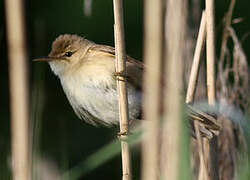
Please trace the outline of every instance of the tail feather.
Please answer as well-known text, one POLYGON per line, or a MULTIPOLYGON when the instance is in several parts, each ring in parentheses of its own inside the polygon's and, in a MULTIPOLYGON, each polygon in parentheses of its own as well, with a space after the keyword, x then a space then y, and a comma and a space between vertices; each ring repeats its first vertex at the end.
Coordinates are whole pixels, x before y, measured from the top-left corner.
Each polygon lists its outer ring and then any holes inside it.
MULTIPOLYGON (((210 139, 215 135, 218 135, 221 129, 221 125, 217 122, 217 118, 216 115, 215 115, 201 111, 195 108, 190 105, 187 105, 187 111, 189 118, 190 118, 192 127, 193 127, 193 122, 196 121, 199 123, 199 129, 201 133, 202 136, 207 138, 210 139)), ((194 135, 195 133, 193 132, 193 136, 194 135)))

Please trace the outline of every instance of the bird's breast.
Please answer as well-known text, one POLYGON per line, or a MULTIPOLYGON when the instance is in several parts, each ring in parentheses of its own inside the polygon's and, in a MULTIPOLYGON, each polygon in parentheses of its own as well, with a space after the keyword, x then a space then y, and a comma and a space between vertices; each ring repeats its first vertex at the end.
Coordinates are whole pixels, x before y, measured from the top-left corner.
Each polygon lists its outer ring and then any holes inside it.
MULTIPOLYGON (((90 57, 77 66, 74 72, 67 72, 64 77, 61 77, 61 83, 69 101, 74 110, 78 116, 90 123, 95 124, 94 120, 87 115, 89 114, 101 122, 106 125, 119 124, 119 114, 118 97, 116 87, 116 81, 114 77, 115 67, 115 62, 113 57, 109 57, 101 58, 98 56, 93 56, 95 57, 90 57)), ((141 92, 137 90, 131 86, 128 86, 128 93, 129 115, 133 119, 138 115, 141 107, 141 92)))
MULTIPOLYGON (((116 89, 116 82, 112 75, 113 74, 103 73, 102 75, 106 77, 101 76, 101 73, 95 75, 95 76, 99 75, 100 76, 95 78, 93 74, 88 74, 88 76, 84 73, 73 76, 72 75, 61 79, 61 83, 63 87, 65 93, 71 105, 78 116, 83 119, 92 124, 97 123, 92 119, 86 114, 90 113, 94 118, 98 119, 101 123, 106 125, 119 124, 119 114, 118 97, 116 89)), ((129 86, 128 91, 129 114, 131 118, 135 118, 139 114, 141 103, 141 93, 130 87, 129 86)))

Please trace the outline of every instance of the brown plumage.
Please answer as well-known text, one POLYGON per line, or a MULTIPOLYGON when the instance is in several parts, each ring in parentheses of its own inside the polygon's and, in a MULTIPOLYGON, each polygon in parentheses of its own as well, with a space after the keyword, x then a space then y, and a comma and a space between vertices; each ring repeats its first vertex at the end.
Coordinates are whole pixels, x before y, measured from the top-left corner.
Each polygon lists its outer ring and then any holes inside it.
MULTIPOLYGON (((48 61, 52 70, 59 78, 65 93, 70 103, 78 117, 94 125, 102 124, 108 126, 119 123, 118 102, 116 87, 115 64, 115 49, 109 46, 96 44, 76 35, 66 35, 68 34, 59 36, 53 43, 51 52, 47 58, 36 59, 36 61, 48 61)), ((140 118, 142 106, 142 75, 144 67, 143 63, 127 56, 126 68, 127 70, 126 78, 127 80, 128 96, 129 114, 130 120, 134 120, 140 118)), ((201 129, 202 135, 211 138, 220 128, 214 117, 187 106, 189 110, 189 114, 192 120, 197 120, 203 124, 201 129)))

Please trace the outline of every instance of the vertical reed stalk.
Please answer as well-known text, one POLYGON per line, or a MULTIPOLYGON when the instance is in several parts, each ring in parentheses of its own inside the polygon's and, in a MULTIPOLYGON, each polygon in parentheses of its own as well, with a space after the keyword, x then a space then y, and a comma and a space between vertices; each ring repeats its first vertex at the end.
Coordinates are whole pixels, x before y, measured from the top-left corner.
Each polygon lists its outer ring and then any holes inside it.
POLYGON ((163 29, 162 20, 162 0, 156 0, 154 1, 150 0, 146 0, 144 7, 144 30, 145 34, 144 41, 145 46, 144 49, 144 61, 146 66, 151 68, 145 68, 144 81, 143 87, 144 93, 144 111, 144 118, 147 122, 147 126, 144 127, 143 139, 142 170, 142 180, 156 180, 159 169, 158 164, 159 166, 159 137, 158 135, 160 131, 159 128, 159 111, 160 105, 159 101, 160 83, 160 68, 162 56, 162 27, 163 29))
POLYGON ((181 85, 182 80, 181 71, 181 63, 183 59, 183 48, 184 43, 185 27, 184 23, 186 19, 185 15, 185 10, 183 7, 185 2, 181 0, 167 0, 166 29, 166 54, 167 52, 165 68, 166 76, 166 83, 165 98, 164 102, 166 106, 165 118, 164 129, 163 140, 166 141, 166 150, 165 154, 166 160, 166 164, 163 174, 164 179, 178 180, 180 172, 179 173, 180 161, 180 141, 181 119, 181 113, 180 109, 181 105, 180 100, 181 85))
MULTIPOLYGON (((216 100, 215 93, 215 43, 214 12, 214 0, 206 0, 206 18, 207 22, 206 26, 207 32, 206 44, 207 52, 207 87, 208 101, 209 105, 215 105, 216 100)), ((208 164, 209 174, 210 179, 214 180, 219 179, 217 164, 218 163, 217 158, 217 138, 215 137, 211 140, 210 144, 208 140, 209 139, 204 139, 204 149, 205 159, 208 164)))
MULTIPOLYGON (((197 42, 196 45, 195 52, 192 65, 189 82, 187 91, 186 102, 187 104, 192 103, 194 99, 195 91, 197 85, 197 81, 199 72, 200 59, 202 50, 204 46, 206 34, 206 16, 204 11, 203 11, 200 25, 197 42)), ((203 150, 202 141, 199 129, 199 125, 197 121, 194 121, 194 126, 197 140, 198 150, 200 160, 199 179, 199 180, 203 180, 208 178, 208 174, 206 165, 204 159, 204 155, 203 150)))
POLYGON ((214 0, 206 0, 206 12, 207 24, 206 22, 207 33, 206 44, 207 44, 206 48, 207 52, 207 83, 208 103, 211 105, 215 105, 215 40, 214 21, 214 0))
MULTIPOLYGON (((117 77, 117 87, 119 98, 119 103, 120 123, 120 127, 121 139, 126 138, 129 131, 129 126, 128 122, 129 118, 128 113, 128 101, 127 96, 126 77, 125 79, 126 71, 126 59, 124 31, 123 14, 123 9, 122 0, 113 0, 114 15, 114 19, 115 25, 114 24, 115 38, 116 60, 116 72, 119 74, 124 74, 122 75, 117 77)), ((129 145, 127 142, 122 140, 121 142, 122 162, 122 166, 123 174, 122 179, 125 180, 130 180, 131 178, 130 156, 129 145)))
POLYGON ((24 2, 21 0, 5 0, 6 10, 6 17, 7 29, 9 64, 9 73, 10 95, 10 101, 11 123, 11 147, 12 169, 12 176, 14 180, 29 180, 30 178, 29 144, 28 139, 28 103, 27 70, 27 61, 26 51, 24 19, 23 10, 23 6, 24 2))

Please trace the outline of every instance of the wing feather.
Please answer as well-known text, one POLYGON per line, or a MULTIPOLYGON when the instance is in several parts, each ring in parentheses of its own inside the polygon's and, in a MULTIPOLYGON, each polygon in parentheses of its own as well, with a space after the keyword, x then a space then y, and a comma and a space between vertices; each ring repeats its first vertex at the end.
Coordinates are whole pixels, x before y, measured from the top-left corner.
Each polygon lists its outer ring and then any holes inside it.
MULTIPOLYGON (((144 67, 144 64, 141 62, 127 55, 126 64, 127 76, 127 80, 129 84, 133 85, 134 88, 135 86, 138 90, 142 90, 142 75, 144 67)), ((88 51, 95 51, 105 53, 106 55, 115 57, 115 48, 110 46, 104 45, 100 45, 96 44, 91 47, 90 47, 88 51)), ((115 58, 114 59, 115 61, 115 58)))

